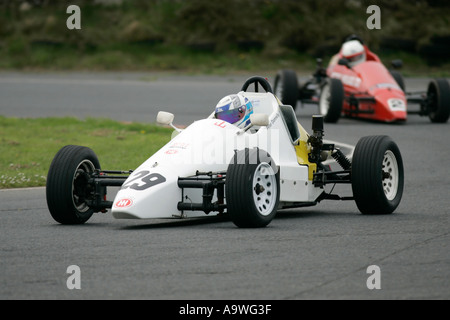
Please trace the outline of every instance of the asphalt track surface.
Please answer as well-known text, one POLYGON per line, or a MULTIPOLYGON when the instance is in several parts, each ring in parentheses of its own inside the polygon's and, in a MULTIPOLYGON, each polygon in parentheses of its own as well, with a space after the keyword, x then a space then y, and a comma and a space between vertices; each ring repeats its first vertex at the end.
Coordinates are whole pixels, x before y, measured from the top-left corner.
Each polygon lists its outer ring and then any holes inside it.
MULTIPOLYGON (((316 206, 281 211, 266 229, 238 229, 230 221, 213 218, 184 220, 115 220, 109 213, 94 215, 88 223, 78 226, 63 226, 53 221, 47 209, 44 188, 0 191, 0 299, 144 299, 161 300, 184 299, 228 300, 379 299, 450 299, 449 162, 450 124, 432 124, 427 117, 410 116, 406 124, 383 124, 343 118, 336 124, 325 124, 325 138, 355 145, 361 136, 387 134, 399 145, 403 157, 405 170, 405 188, 402 201, 394 214, 381 216, 360 215, 353 201, 323 201, 316 206), (81 273, 81 289, 69 290, 67 268, 72 265, 79 265, 81 273), (377 265, 380 269, 381 289, 367 289, 367 267, 377 265)), ((170 76, 150 74, 39 74, 1 73, 0 78, 0 115, 24 117, 44 117, 49 116, 104 117, 127 121, 154 122, 157 111, 163 110, 175 113, 175 122, 183 126, 209 114, 222 96, 239 90, 248 75, 228 76, 170 76)), ((318 111, 313 105, 297 108, 298 119, 309 131, 311 115, 318 111)), ((428 79, 406 79, 407 90, 425 89, 428 79)), ((352 192, 346 185, 334 190, 348 196, 352 192)))

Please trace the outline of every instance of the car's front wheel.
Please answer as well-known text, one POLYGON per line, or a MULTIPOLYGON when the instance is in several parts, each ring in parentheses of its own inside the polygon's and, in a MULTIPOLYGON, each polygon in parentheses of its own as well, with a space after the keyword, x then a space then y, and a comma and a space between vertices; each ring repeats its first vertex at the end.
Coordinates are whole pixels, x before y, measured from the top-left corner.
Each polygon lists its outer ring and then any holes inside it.
POLYGON ((90 148, 81 146, 67 145, 59 150, 55 156, 50 166, 47 177, 46 192, 47 203, 50 213, 54 220, 62 224, 83 224, 91 217, 94 211, 87 202, 95 197, 95 193, 94 186, 88 183, 89 177, 96 169, 100 169, 100 164, 96 155, 90 148))
POLYGON ((230 215, 231 219, 236 226, 241 227, 249 228, 266 227, 272 220, 276 214, 278 207, 280 193, 279 178, 275 164, 269 154, 257 148, 251 149, 247 148, 236 153, 228 167, 227 171, 225 188, 226 194, 227 211, 230 215))
POLYGON ((389 214, 393 212, 399 204, 402 197, 404 181, 404 171, 402 159, 400 151, 396 143, 389 136, 368 136, 360 139, 355 147, 352 160, 351 173, 353 195, 357 206, 361 213, 366 214, 389 214))

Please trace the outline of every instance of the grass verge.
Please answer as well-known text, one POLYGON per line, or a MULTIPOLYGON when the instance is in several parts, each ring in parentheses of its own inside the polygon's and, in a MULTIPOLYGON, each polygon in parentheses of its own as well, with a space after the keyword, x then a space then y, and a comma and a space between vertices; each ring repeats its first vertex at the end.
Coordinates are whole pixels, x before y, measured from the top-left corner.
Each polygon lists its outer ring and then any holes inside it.
MULTIPOLYGON (((181 46, 160 44, 150 46, 144 45, 122 44, 120 45, 106 45, 87 54, 78 51, 68 46, 56 47, 45 45, 37 45, 30 49, 19 51, 0 49, 1 58, 0 63, 0 70, 39 71, 112 71, 165 72, 187 74, 212 74, 219 75, 243 72, 275 72, 280 69, 293 69, 305 74, 314 72, 316 65, 316 59, 314 55, 281 48, 268 48, 263 51, 253 50, 242 52, 235 50, 220 52, 194 51, 181 46)), ((401 71, 406 76, 448 77, 450 62, 437 65, 428 65, 426 61, 418 55, 396 50, 380 52, 375 51, 383 62, 389 69, 391 60, 402 59, 404 65, 401 71)), ((322 55, 325 67, 333 54, 322 55)))
POLYGON ((132 123, 124 123, 106 119, 87 118, 83 120, 74 118, 12 118, 0 116, 0 189, 45 186, 47 173, 54 156, 61 147, 70 144, 81 145, 89 147, 97 154, 102 168, 113 170, 125 170, 134 169, 170 140, 172 130, 152 124, 132 123))

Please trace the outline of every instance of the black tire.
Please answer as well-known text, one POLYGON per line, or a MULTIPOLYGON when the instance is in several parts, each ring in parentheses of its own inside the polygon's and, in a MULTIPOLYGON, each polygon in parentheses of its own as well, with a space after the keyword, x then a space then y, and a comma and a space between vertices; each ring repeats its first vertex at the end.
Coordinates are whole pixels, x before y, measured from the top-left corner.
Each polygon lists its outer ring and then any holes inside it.
POLYGON ((366 214, 389 214, 393 212, 399 204, 402 197, 404 181, 404 172, 401 154, 397 145, 389 136, 368 136, 360 139, 357 144, 354 150, 351 169, 352 185, 352 189, 356 204, 361 213, 366 214))
POLYGON ((402 90, 403 91, 405 92, 405 85, 403 77, 400 72, 399 72, 395 70, 391 70, 389 71, 391 75, 402 90))
POLYGON ((267 226, 275 216, 278 208, 280 190, 279 177, 276 166, 270 156, 264 151, 256 149, 245 149, 237 152, 228 167, 226 178, 225 190, 227 209, 231 219, 236 226, 243 228, 255 228, 267 226))
POLYGON ((433 79, 429 84, 427 92, 427 96, 429 115, 430 120, 435 123, 444 123, 448 121, 450 114, 450 85, 446 79, 433 79))
POLYGON ((281 101, 284 105, 288 105, 292 106, 295 110, 297 105, 298 99, 299 88, 298 84, 297 75, 294 70, 284 69, 286 70, 280 70, 277 74, 274 83, 274 90, 275 94, 281 101))
POLYGON ((89 198, 94 197, 94 188, 87 183, 87 174, 92 172, 96 169, 100 169, 100 164, 96 155, 90 148, 81 146, 67 145, 59 150, 51 163, 47 177, 46 192, 47 203, 50 213, 54 220, 62 224, 84 224, 92 215, 95 211, 87 205, 85 201, 89 198))
POLYGON ((340 117, 342 110, 343 103, 344 99, 344 88, 341 80, 333 78, 329 78, 324 83, 321 90, 319 101, 319 110, 320 114, 324 116, 324 122, 329 123, 336 123, 340 117))

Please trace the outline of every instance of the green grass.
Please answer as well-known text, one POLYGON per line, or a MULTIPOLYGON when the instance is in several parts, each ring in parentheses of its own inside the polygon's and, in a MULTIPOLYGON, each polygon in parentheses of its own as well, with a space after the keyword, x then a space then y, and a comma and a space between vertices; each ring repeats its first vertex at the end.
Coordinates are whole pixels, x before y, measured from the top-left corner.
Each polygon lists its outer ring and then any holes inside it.
POLYGON ((314 58, 306 54, 301 54, 290 50, 278 49, 271 53, 269 49, 263 53, 257 50, 244 52, 238 50, 220 51, 211 52, 192 49, 177 45, 158 44, 152 46, 133 44, 114 44, 101 46, 90 52, 81 52, 77 49, 69 46, 54 47, 42 44, 31 46, 22 43, 20 38, 11 48, 3 49, 2 59, 0 59, 0 70, 20 70, 53 71, 65 70, 80 71, 86 70, 107 71, 137 71, 178 72, 190 74, 223 74, 241 72, 258 72, 262 70, 276 70, 282 68, 293 68, 310 72, 314 66, 314 58), (14 49, 16 47, 23 50, 14 49))
MULTIPOLYGON (((263 52, 257 51, 241 52, 237 50, 232 50, 225 52, 210 52, 194 51, 184 47, 161 44, 149 47, 144 45, 122 44, 98 48, 87 54, 81 54, 76 50, 67 46, 59 47, 35 46, 29 50, 23 50, 20 54, 14 50, 0 58, 0 70, 55 71, 63 70, 68 71, 115 71, 162 72, 190 74, 213 74, 217 75, 243 72, 266 73, 272 73, 284 68, 293 69, 300 73, 309 74, 315 70, 315 59, 313 55, 280 48, 267 49, 263 52)), ((391 51, 384 53, 377 53, 386 66, 390 68, 390 61, 396 59, 402 59, 404 63, 402 70, 403 76, 415 76, 446 77, 450 76, 450 63, 430 67, 420 56, 400 51, 391 51)), ((323 57, 324 65, 328 64, 331 54, 323 57)), ((16 46, 21 47, 20 42, 16 46)))
POLYGON ((107 119, 45 118, 32 119, 26 118, 8 118, 0 115, 0 189, 44 186, 46 182, 46 176, 52 160, 57 151, 64 146, 70 144, 87 146, 94 150, 98 157, 102 168, 113 170, 125 170, 134 169, 171 139, 172 130, 152 124, 132 123, 123 123, 107 119))

